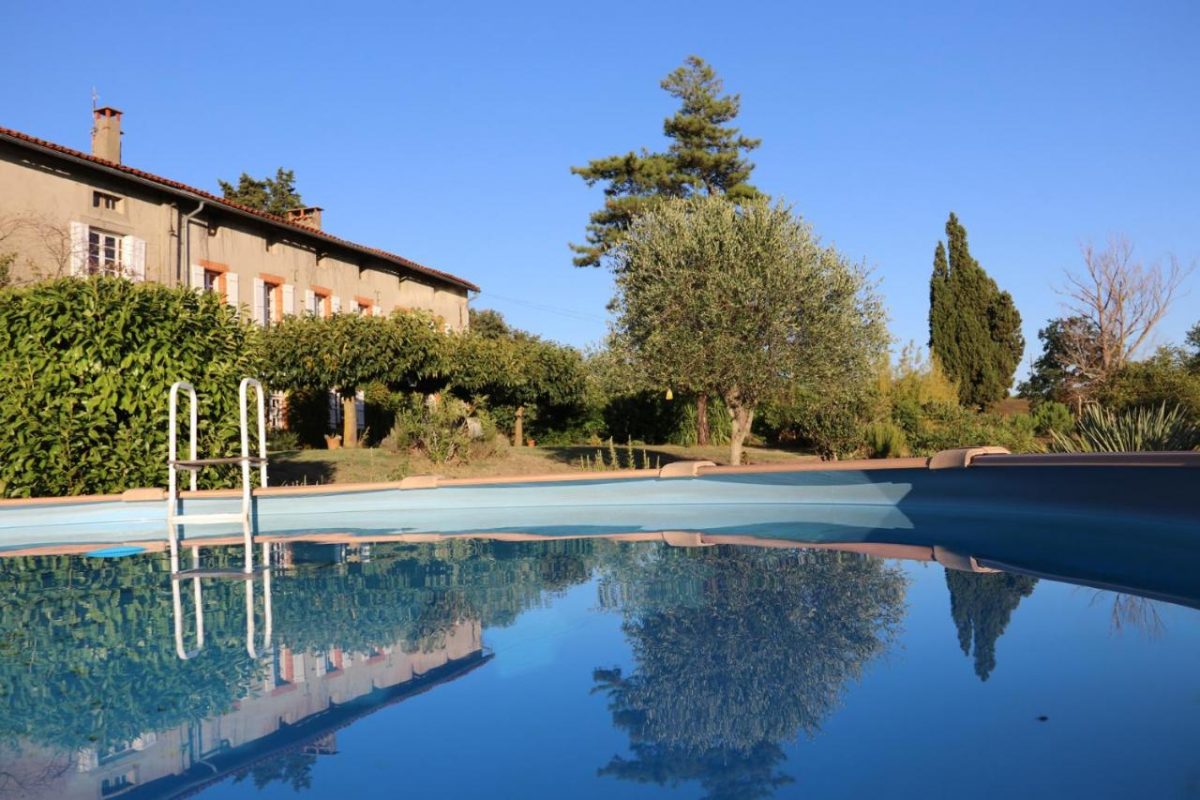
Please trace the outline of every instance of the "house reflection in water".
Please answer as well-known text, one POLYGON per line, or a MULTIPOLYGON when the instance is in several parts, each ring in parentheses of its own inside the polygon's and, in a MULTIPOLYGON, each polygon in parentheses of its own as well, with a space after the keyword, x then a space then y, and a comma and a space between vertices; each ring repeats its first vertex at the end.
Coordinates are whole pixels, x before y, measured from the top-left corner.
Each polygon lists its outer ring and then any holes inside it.
POLYGON ((483 652, 480 622, 465 620, 447 632, 443 646, 430 652, 405 652, 396 645, 370 653, 345 653, 337 648, 325 653, 295 653, 280 645, 269 658, 269 670, 258 691, 236 703, 228 713, 154 733, 146 733, 123 748, 102 754, 91 748, 78 751, 73 767, 29 797, 51 798, 170 797, 191 792, 268 759, 297 750, 310 755, 336 754, 336 731, 363 716, 465 674, 491 657, 483 652))
POLYGON ((297 653, 278 645, 264 660, 265 676, 254 690, 226 713, 156 732, 146 732, 131 742, 103 751, 84 747, 65 760, 38 748, 23 747, 13 766, 36 779, 7 787, 3 795, 27 798, 170 798, 184 795, 289 754, 313 757, 336 754, 336 732, 357 719, 464 675, 492 657, 483 650, 481 622, 469 619, 452 626, 436 648, 426 652, 405 652, 398 644, 367 653, 348 653, 336 648, 326 652, 297 653))

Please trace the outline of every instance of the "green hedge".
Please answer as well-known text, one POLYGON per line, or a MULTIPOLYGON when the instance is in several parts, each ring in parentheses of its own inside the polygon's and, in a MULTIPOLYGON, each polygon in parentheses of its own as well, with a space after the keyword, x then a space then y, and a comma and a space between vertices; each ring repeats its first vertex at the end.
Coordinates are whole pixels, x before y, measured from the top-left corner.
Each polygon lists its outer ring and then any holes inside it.
MULTIPOLYGON (((168 387, 176 380, 187 380, 196 387, 200 401, 201 456, 231 455, 238 446, 237 388, 241 377, 257 374, 257 331, 214 295, 112 278, 66 279, 0 291, 0 482, 0 496, 18 497, 116 492, 130 487, 166 485, 168 387)), ((228 482, 233 475, 201 475, 208 487, 228 482)))

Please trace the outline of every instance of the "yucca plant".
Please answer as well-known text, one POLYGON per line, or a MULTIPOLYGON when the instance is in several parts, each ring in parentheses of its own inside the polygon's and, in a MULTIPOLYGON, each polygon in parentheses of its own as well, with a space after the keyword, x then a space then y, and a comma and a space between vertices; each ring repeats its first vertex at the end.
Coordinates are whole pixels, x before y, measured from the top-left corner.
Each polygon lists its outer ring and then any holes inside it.
POLYGON ((1115 412, 1096 406, 1088 406, 1077 423, 1075 432, 1066 436, 1052 430, 1051 450, 1058 452, 1110 452, 1191 450, 1200 446, 1200 425, 1188 418, 1179 406, 1168 407, 1165 403, 1157 407, 1144 407, 1115 412))

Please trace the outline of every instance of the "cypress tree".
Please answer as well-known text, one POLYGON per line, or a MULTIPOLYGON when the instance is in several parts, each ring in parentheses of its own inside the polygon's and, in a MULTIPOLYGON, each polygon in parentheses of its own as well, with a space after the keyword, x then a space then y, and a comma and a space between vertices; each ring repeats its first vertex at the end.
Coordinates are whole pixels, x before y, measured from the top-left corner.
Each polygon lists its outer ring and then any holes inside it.
POLYGON ((960 400, 964 405, 982 407, 1005 397, 1024 349, 1024 340, 1020 330, 1021 318, 1009 293, 1002 290, 969 253, 966 230, 952 212, 946 224, 947 244, 940 242, 936 245, 930 288, 930 349, 940 362, 947 376, 958 384, 960 400))

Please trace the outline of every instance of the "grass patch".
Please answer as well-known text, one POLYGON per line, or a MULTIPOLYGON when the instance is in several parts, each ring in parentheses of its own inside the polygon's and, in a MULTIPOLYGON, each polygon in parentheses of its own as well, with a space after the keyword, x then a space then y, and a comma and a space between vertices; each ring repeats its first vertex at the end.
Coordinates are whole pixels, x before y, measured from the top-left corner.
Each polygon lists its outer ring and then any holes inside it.
MULTIPOLYGON (((384 448, 367 448, 328 450, 297 450, 272 453, 269 471, 271 485, 313 485, 337 483, 372 483, 398 480, 408 475, 435 474, 455 478, 490 477, 518 477, 531 475, 580 473, 579 463, 581 455, 595 456, 596 446, 581 446, 508 448, 491 457, 475 459, 468 463, 436 466, 418 453, 400 453, 384 448)), ((644 447, 652 463, 664 464, 682 460, 709 460, 721 464, 727 462, 728 448, 723 446, 691 447, 659 445, 644 447)), ((814 461, 818 457, 780 449, 751 447, 746 449, 747 463, 780 463, 790 461, 814 461)), ((637 449, 639 460, 643 448, 639 445, 637 449)))

